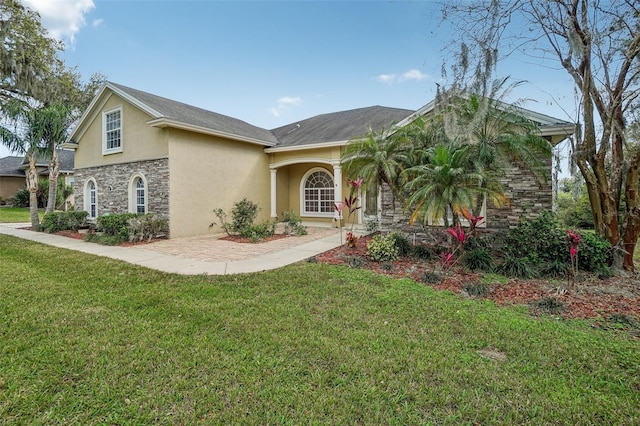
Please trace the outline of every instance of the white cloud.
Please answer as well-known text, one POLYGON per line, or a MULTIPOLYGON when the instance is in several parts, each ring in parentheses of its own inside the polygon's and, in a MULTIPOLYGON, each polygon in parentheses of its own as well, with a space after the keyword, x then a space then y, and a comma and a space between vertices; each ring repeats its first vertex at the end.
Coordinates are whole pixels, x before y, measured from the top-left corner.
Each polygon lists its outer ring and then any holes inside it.
POLYGON ((96 28, 102 25, 104 21, 103 19, 96 19, 92 21, 92 27, 95 28, 96 28))
POLYGON ((94 0, 24 0, 25 5, 39 13, 41 17, 43 25, 49 32, 51 36, 59 40, 67 39, 73 44, 75 41, 75 36, 82 27, 86 25, 85 16, 88 12, 95 8, 94 0))
POLYGON ((277 106, 270 109, 273 116, 277 117, 281 115, 289 109, 287 108, 294 106, 298 106, 302 103, 302 99, 299 97, 293 97, 285 96, 280 98, 275 102, 277 102, 277 106))
POLYGON ((381 74, 374 78, 381 83, 389 84, 400 83, 408 81, 418 81, 425 80, 431 78, 428 74, 425 74, 420 71, 416 69, 412 69, 401 74, 381 74))

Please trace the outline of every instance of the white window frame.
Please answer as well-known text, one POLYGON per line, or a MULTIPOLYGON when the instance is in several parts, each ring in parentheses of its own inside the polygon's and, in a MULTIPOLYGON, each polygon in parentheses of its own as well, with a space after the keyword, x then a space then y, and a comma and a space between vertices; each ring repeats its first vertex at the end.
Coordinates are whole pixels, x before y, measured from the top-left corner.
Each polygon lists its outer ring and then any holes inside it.
POLYGON ((102 151, 103 155, 119 153, 123 151, 123 117, 122 108, 123 107, 119 106, 103 112, 102 117, 102 151), (120 116, 120 124, 119 128, 112 129, 108 131, 120 131, 120 142, 118 147, 112 148, 107 147, 108 138, 107 123, 107 117, 111 114, 118 112, 120 116))
POLYGON ((94 178, 90 178, 86 180, 84 187, 84 210, 88 212, 88 219, 96 219, 98 215, 98 187, 96 182, 94 178), (94 206, 95 213, 96 214, 92 215, 92 206, 94 206), (91 199, 92 191, 94 196, 94 200, 91 199), (90 184, 94 185, 93 186, 93 190, 90 189, 90 184))
MULTIPOLYGON (((335 213, 334 205, 335 199, 335 182, 334 175, 326 169, 321 167, 316 167, 307 171, 303 177, 300 184, 300 208, 301 216, 314 217, 333 218, 335 213), (307 211, 306 206, 306 184, 310 176, 317 172, 322 172, 329 176, 332 182, 332 187, 330 188, 333 192, 331 194, 330 201, 327 197, 326 201, 330 202, 330 211, 326 212, 307 211)), ((320 198, 321 194, 319 194, 318 202, 320 208, 322 199, 320 198)), ((328 187, 323 189, 329 189, 328 187)))
POLYGON ((147 181, 144 175, 140 173, 135 173, 131 178, 129 182, 129 187, 128 191, 129 197, 129 212, 134 213, 141 213, 138 210, 138 189, 136 183, 137 181, 141 181, 143 183, 144 197, 144 203, 143 205, 145 214, 148 213, 148 198, 149 198, 147 181))

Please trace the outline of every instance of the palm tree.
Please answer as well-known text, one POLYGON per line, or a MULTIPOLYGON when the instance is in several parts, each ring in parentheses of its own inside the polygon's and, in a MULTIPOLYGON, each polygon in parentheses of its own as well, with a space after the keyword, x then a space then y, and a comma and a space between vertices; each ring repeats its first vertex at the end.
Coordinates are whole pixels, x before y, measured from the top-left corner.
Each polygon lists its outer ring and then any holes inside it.
POLYGON ((448 212, 453 215, 453 225, 459 224, 459 216, 464 209, 472 210, 480 197, 487 196, 498 205, 504 203, 504 196, 498 181, 489 177, 483 170, 476 168, 472 157, 473 151, 469 145, 461 146, 450 143, 433 146, 425 151, 427 163, 414 166, 406 170, 407 188, 410 194, 407 200, 406 209, 411 211, 410 220, 411 225, 418 219, 425 226, 430 219, 437 220, 443 219, 445 227, 449 227, 448 212))
POLYGON ((37 205, 38 177, 36 162, 37 158, 45 154, 47 149, 45 141, 49 127, 49 113, 43 108, 31 108, 23 101, 15 99, 10 99, 1 108, 12 127, 0 125, 0 142, 12 151, 23 155, 28 162, 29 166, 26 176, 26 183, 30 198, 30 209, 31 225, 34 230, 39 228, 39 221, 37 205))
POLYGON ((42 124, 44 128, 43 140, 46 152, 50 159, 49 164, 49 177, 48 200, 45 212, 49 213, 55 210, 59 168, 58 157, 58 146, 65 141, 72 120, 71 113, 72 109, 62 104, 53 104, 42 108, 38 111, 42 116, 42 124))

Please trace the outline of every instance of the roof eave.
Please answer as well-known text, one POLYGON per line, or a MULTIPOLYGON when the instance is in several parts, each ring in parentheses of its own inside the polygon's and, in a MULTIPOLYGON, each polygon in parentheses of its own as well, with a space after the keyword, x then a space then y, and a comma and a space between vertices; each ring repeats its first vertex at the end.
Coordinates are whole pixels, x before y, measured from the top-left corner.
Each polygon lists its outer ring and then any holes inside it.
POLYGON ((147 124, 153 127, 160 128, 165 128, 169 127, 213 136, 216 136, 248 143, 271 147, 275 145, 275 143, 271 142, 225 132, 201 126, 198 126, 162 117, 147 121, 147 124))
POLYGON ((345 140, 346 141, 339 141, 316 143, 299 145, 293 146, 273 147, 265 149, 265 153, 269 153, 288 152, 295 151, 316 149, 338 147, 345 146, 350 142, 345 140))

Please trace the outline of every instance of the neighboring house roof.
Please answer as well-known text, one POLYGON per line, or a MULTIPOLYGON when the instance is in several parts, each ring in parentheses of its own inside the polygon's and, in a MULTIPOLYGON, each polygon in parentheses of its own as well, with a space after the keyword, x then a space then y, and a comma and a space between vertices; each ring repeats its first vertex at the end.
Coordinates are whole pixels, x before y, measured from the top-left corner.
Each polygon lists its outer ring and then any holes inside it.
POLYGON ((414 111, 410 110, 377 106, 368 107, 332 113, 323 114, 277 128, 271 131, 279 141, 274 148, 295 147, 313 144, 338 142, 343 143, 352 139, 365 136, 371 130, 382 131, 411 115, 414 111))
MULTIPOLYGON (((58 159, 58 166, 59 172, 66 173, 73 173, 74 167, 74 161, 75 153, 73 150, 63 149, 57 149, 58 159)), ((36 155, 36 167, 48 167, 50 162, 50 155, 36 155)), ((24 169, 28 168, 28 163, 26 158, 22 158, 21 168, 24 169)))
POLYGON ((18 177, 25 177, 24 171, 19 168, 22 163, 24 157, 14 156, 8 156, 0 159, 0 176, 4 176, 11 177, 9 176, 18 177))

